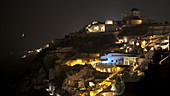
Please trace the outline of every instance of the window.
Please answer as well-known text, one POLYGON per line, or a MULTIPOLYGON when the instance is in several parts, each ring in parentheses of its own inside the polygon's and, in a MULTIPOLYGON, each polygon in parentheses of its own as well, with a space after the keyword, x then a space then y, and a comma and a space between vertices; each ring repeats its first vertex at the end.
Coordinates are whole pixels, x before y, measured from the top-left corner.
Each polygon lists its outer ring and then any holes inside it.
POLYGON ((111 72, 111 68, 108 68, 108 72, 111 72))
POLYGON ((128 65, 128 61, 125 61, 125 65, 128 65))
POLYGON ((111 62, 114 62, 114 60, 111 60, 111 62))

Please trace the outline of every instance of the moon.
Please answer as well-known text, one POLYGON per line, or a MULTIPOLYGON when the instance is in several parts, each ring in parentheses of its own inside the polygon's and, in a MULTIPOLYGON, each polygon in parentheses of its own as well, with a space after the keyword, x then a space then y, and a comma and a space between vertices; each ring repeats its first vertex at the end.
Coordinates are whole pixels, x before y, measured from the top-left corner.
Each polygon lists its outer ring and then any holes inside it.
POLYGON ((23 32, 21 36, 23 38, 25 35, 23 32))

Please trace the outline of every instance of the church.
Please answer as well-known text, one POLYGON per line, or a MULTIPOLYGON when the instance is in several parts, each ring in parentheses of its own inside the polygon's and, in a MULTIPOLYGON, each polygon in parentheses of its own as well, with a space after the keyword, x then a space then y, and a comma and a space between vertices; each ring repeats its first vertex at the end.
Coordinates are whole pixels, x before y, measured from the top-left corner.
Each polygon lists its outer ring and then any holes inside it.
POLYGON ((135 8, 132 8, 130 12, 130 16, 124 17, 123 20, 125 23, 125 25, 131 25, 142 24, 142 20, 145 19, 145 18, 140 15, 140 13, 139 9, 135 8))

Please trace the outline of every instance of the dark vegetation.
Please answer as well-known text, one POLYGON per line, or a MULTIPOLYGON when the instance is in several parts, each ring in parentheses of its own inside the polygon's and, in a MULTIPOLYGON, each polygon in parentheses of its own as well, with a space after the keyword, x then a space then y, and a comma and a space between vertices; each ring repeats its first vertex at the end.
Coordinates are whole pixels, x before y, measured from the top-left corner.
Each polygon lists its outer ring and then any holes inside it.
POLYGON ((116 39, 113 35, 109 34, 110 35, 105 35, 97 37, 92 37, 88 36, 84 37, 75 37, 71 39, 67 39, 62 42, 61 41, 61 45, 68 46, 72 46, 75 51, 78 52, 83 52, 81 53, 85 52, 90 53, 100 52, 104 52, 108 51, 109 48, 112 48, 116 39))

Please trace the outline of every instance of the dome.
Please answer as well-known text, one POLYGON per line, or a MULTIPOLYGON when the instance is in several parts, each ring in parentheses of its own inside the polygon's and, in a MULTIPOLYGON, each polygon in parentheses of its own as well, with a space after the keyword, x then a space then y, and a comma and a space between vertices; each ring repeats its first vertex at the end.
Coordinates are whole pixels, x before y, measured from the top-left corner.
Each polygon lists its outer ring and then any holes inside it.
POLYGON ((131 11, 138 11, 140 10, 136 8, 132 8, 131 11))
POLYGON ((140 20, 141 18, 137 16, 133 17, 134 20, 140 20))

